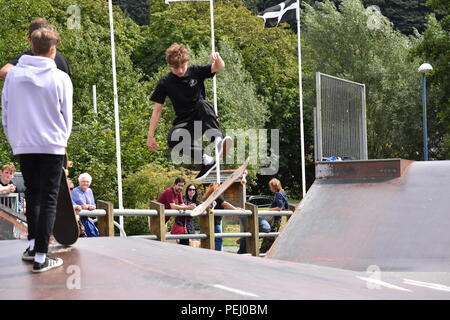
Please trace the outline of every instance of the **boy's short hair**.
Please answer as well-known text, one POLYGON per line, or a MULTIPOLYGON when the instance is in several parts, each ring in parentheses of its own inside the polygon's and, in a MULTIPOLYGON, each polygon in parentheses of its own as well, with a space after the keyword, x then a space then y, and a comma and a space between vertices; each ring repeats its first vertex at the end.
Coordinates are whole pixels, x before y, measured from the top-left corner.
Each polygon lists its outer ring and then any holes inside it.
POLYGON ((53 25, 50 24, 46 19, 42 18, 38 18, 34 20, 33 20, 29 26, 28 29, 28 37, 31 38, 32 33, 36 30, 43 28, 49 29, 55 31, 56 31, 53 25))
POLYGON ((33 47, 33 54, 40 55, 47 54, 52 46, 56 46, 59 42, 59 37, 58 33, 54 30, 45 28, 41 28, 34 31, 31 35, 31 40, 33 47))
POLYGON ((3 171, 8 171, 12 174, 14 174, 16 172, 16 168, 15 168, 14 164, 10 163, 8 164, 3 165, 2 170, 3 171))
POLYGON ((169 66, 178 67, 183 65, 189 61, 189 50, 183 45, 177 43, 173 43, 166 51, 166 62, 167 62, 169 66))

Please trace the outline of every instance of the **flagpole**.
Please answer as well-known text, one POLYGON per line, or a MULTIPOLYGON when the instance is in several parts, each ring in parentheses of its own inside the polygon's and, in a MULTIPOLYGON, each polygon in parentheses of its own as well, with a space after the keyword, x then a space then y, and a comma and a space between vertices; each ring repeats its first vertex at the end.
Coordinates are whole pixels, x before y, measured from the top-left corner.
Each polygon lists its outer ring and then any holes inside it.
MULTIPOLYGON (((117 168, 118 190, 118 195, 119 209, 123 209, 122 186, 122 180, 121 159, 120 136, 119 116, 118 99, 117 87, 116 66, 115 50, 114 31, 113 13, 112 6, 112 0, 108 0, 109 10, 110 29, 111 37, 111 45, 112 65, 113 83, 114 105, 115 128, 116 146, 117 168)), ((124 226, 123 221, 123 216, 119 216, 119 223, 122 231, 124 226)))
MULTIPOLYGON (((212 54, 214 54, 215 50, 215 44, 214 23, 214 11, 213 0, 209 0, 210 4, 210 17, 211 39, 211 44, 212 54)), ((219 150, 218 145, 215 145, 216 164, 216 182, 220 184, 220 163, 219 150)), ((218 117, 217 96, 217 87, 216 76, 214 76, 213 79, 213 96, 214 108, 216 116, 217 117, 218 117)))
POLYGON ((301 150, 301 157, 302 179, 302 195, 304 199, 306 192, 306 188, 305 167, 304 134, 303 111, 303 104, 302 83, 302 79, 301 56, 301 48, 300 25, 300 2, 301 1, 297 0, 296 16, 297 26, 298 53, 298 66, 299 88, 299 97, 300 119, 300 128, 301 150))

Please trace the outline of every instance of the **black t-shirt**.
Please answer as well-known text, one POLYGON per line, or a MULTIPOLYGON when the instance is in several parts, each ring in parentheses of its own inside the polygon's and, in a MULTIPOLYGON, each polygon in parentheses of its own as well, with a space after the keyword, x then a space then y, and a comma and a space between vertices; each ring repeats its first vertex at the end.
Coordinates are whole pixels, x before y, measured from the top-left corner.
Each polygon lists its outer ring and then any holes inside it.
POLYGON ((150 99, 154 102, 164 104, 166 97, 169 97, 172 103, 177 119, 188 118, 190 114, 194 111, 196 102, 202 99, 205 99, 205 92, 204 79, 211 78, 216 74, 211 72, 211 64, 208 65, 194 65, 189 67, 183 77, 179 77, 171 72, 164 76, 159 80, 153 93, 150 99))
MULTIPOLYGON (((69 66, 67 61, 57 50, 55 57, 55 61, 57 68, 71 76, 69 66)), ((10 60, 9 63, 16 66, 19 60, 22 55, 29 55, 34 56, 33 52, 31 51, 25 51, 17 56, 10 60)))
MULTIPOLYGON (((1 181, 1 179, 0 180, 0 185, 4 187, 5 187, 12 184, 12 185, 16 185, 11 181, 10 182, 6 184, 1 181)), ((0 177, 1 178, 1 174, 0 177)))

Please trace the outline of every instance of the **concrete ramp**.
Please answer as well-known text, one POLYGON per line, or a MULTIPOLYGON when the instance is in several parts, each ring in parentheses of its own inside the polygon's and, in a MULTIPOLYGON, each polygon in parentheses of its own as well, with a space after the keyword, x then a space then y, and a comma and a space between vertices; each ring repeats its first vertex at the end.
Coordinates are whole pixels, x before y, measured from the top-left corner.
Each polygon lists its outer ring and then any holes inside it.
MULTIPOLYGON (((21 260, 21 253, 27 245, 26 240, 8 240, 0 241, 0 300, 18 299, 81 300, 99 299, 104 300, 124 299, 181 300, 270 300, 325 299, 450 299, 450 272, 437 275, 411 274, 380 274, 376 276, 383 281, 374 281, 373 276, 366 273, 291 262, 253 257, 129 237, 101 237, 97 238, 81 238, 72 248, 52 247, 52 255, 64 259, 64 266, 41 274, 33 274, 31 270, 32 264, 21 260), (406 283, 405 279, 411 279, 416 282, 406 283)), ((168 319, 181 318, 177 315, 168 319)))
POLYGON ((446 272, 450 271, 450 161, 409 162, 398 159, 388 160, 358 161, 327 163, 319 163, 316 168, 316 174, 319 178, 314 183, 303 201, 265 257, 359 271, 364 271, 371 268, 379 268, 383 271, 413 271, 446 272))

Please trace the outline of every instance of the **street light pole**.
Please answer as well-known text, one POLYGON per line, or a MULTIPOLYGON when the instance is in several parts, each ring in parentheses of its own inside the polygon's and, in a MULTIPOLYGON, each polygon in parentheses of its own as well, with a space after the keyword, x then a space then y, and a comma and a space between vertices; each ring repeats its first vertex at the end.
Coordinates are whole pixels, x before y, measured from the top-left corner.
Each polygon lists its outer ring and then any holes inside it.
POLYGON ((427 132, 427 125, 426 104, 426 75, 424 72, 422 75, 422 103, 423 123, 423 136, 424 144, 423 142, 424 154, 424 161, 428 161, 428 153, 427 132))
POLYGON ((427 125, 426 104, 426 73, 433 70, 432 66, 428 63, 424 63, 419 67, 418 71, 422 73, 422 98, 423 128, 423 141, 424 141, 423 145, 424 161, 428 161, 428 150, 427 125))

